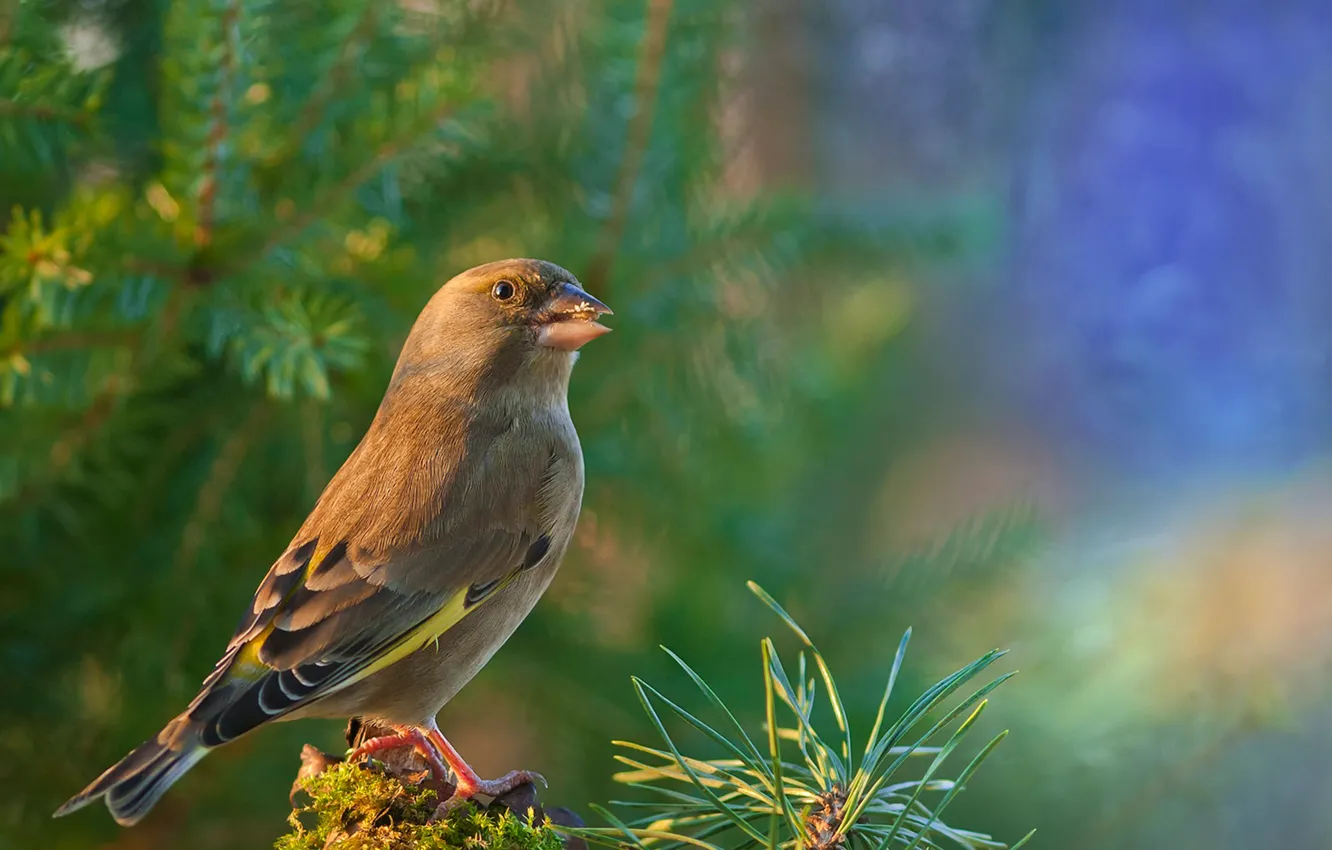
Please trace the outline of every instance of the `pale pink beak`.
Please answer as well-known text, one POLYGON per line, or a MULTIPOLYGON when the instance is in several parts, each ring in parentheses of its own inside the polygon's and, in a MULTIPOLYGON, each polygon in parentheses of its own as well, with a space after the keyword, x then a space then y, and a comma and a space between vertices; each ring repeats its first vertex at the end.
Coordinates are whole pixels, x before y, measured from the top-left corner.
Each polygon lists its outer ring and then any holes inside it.
POLYGON ((575 351, 591 340, 610 332, 609 328, 596 321, 601 315, 613 315, 613 310, 572 283, 564 283, 547 306, 548 317, 538 329, 538 344, 566 351, 575 351))

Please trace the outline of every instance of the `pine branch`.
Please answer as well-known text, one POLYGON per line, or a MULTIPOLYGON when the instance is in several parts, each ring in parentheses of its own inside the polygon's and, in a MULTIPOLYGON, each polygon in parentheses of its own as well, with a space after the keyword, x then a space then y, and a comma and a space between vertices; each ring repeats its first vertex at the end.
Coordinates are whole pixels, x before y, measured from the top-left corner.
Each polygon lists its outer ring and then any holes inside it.
POLYGON ((615 256, 626 228, 632 205, 634 191, 650 141, 654 113, 660 87, 661 70, 666 51, 673 0, 650 0, 635 84, 635 101, 637 108, 627 127, 625 150, 614 184, 611 212, 602 231, 596 253, 589 263, 584 281, 593 292, 608 292, 615 256))
POLYGON ((656 799, 611 804, 632 811, 624 821, 605 807, 593 807, 611 826, 567 829, 568 833, 617 850, 692 846, 707 850, 760 847, 841 850, 858 847, 916 847, 1002 850, 1011 846, 983 833, 950 827, 940 817, 1008 732, 993 737, 950 779, 938 774, 988 705, 986 697, 1014 674, 1000 675, 948 708, 952 695, 1005 654, 995 649, 929 688, 894 722, 887 715, 912 631, 900 640, 874 722, 863 744, 855 746, 848 713, 829 665, 803 628, 767 593, 751 581, 750 589, 781 618, 803 646, 791 668, 782 662, 771 637, 761 640, 766 724, 751 735, 708 683, 679 654, 665 650, 698 689, 710 714, 722 722, 715 726, 637 677, 631 678, 641 704, 665 748, 624 741, 613 742, 623 750, 615 759, 627 768, 614 779, 639 790, 659 794, 656 799), (707 760, 685 756, 665 720, 681 721, 711 741, 724 757, 707 760), (831 729, 814 725, 820 695, 835 723, 831 729), (912 758, 928 765, 920 778, 905 778, 905 764, 912 758), (784 725, 779 721, 779 709, 790 713, 784 725))

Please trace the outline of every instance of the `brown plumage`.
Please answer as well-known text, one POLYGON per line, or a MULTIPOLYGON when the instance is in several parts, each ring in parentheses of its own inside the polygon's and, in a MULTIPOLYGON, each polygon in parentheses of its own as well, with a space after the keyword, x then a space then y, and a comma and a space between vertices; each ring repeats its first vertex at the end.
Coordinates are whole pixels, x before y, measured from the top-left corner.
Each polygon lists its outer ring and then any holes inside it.
POLYGON ((260 585, 224 655, 186 711, 58 810, 57 817, 103 797, 118 823, 135 824, 176 780, 209 750, 272 720, 361 715, 402 731, 391 741, 370 742, 366 753, 396 742, 422 747, 439 770, 447 762, 456 775, 459 800, 477 793, 497 794, 535 775, 519 771, 492 783, 479 779, 438 732, 434 716, 510 636, 551 581, 572 537, 583 493, 583 458, 567 405, 567 384, 580 345, 608 331, 595 320, 610 310, 580 289, 569 271, 539 260, 510 260, 477 267, 450 280, 433 296, 412 328, 376 417, 361 442, 327 486, 308 518, 260 585))

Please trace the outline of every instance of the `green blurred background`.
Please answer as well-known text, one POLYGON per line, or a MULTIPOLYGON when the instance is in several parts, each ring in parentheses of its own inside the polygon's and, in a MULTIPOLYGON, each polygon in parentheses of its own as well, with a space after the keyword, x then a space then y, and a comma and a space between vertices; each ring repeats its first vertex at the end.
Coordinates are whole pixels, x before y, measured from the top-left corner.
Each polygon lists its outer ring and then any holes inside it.
POLYGON ((628 675, 682 696, 690 686, 656 646, 676 649, 748 720, 762 710, 758 639, 781 628, 743 587, 752 577, 784 603, 821 644, 863 729, 903 628, 916 628, 901 699, 996 645, 1023 674, 999 691, 984 724, 1015 730, 956 805, 950 822, 1012 840, 1037 827, 1036 847, 1325 847, 1332 841, 1324 716, 1332 609, 1326 464, 1332 129, 1331 9, 1317 0, 1192 3, 1181 0, 574 0, 562 3, 337 0, 313 5, 250 0, 0 0, 0 659, 0 847, 267 847, 281 831, 302 742, 339 749, 341 724, 306 722, 265 729, 205 759, 138 828, 122 832, 98 809, 53 822, 49 812, 184 706, 218 655, 251 592, 372 417, 408 325, 437 285, 471 264, 528 255, 562 263, 616 310, 613 334, 586 349, 570 391, 590 478, 576 544, 540 608, 439 720, 483 775, 531 767, 552 780, 545 801, 579 809, 614 796, 611 738, 652 741, 628 675))

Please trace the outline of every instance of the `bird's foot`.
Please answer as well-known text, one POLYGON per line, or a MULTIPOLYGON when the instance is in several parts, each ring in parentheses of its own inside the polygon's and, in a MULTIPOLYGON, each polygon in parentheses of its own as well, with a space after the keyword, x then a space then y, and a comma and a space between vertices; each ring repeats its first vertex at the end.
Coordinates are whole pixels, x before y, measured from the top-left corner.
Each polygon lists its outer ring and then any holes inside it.
POLYGON ((429 766, 433 778, 447 784, 449 780, 448 771, 435 748, 422 730, 416 728, 406 727, 397 730, 396 734, 377 737, 365 741, 349 753, 346 760, 352 762, 386 750, 404 748, 411 748, 423 756, 429 766))
POLYGON ((543 787, 547 786, 546 780, 541 775, 531 771, 512 771, 499 779, 489 780, 481 779, 436 727, 426 731, 428 739, 443 760, 448 763, 453 772, 455 789, 454 794, 438 806, 431 820, 442 819, 478 794, 493 798, 501 797, 522 785, 539 781, 543 787))
POLYGON ((500 797, 525 784, 534 784, 539 783, 543 787, 548 787, 548 783, 542 775, 533 771, 521 770, 514 770, 497 779, 489 780, 483 780, 476 776, 468 777, 471 781, 466 783, 459 776, 459 786, 455 796, 460 795, 466 788, 466 796, 470 797, 479 794, 494 798, 500 797))
POLYGON ((526 784, 540 783, 542 787, 548 787, 546 779, 537 772, 522 770, 512 771, 497 779, 489 780, 480 779, 469 767, 465 775, 459 773, 455 793, 449 798, 438 805, 430 820, 435 821, 441 820, 457 809, 465 805, 474 797, 479 795, 493 798, 499 798, 526 784))

